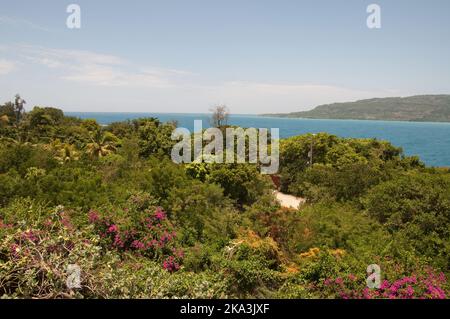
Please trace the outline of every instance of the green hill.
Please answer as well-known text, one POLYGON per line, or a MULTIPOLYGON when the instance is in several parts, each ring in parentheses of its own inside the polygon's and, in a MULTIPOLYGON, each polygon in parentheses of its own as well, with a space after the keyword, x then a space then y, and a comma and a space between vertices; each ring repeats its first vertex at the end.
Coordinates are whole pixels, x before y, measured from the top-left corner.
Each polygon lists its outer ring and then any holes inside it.
POLYGON ((422 96, 382 98, 378 98, 342 103, 336 103, 318 106, 311 111, 296 112, 284 114, 265 114, 262 116, 269 116, 295 118, 335 119, 381 120, 420 121, 445 122, 450 122, 450 95, 420 95, 422 96))

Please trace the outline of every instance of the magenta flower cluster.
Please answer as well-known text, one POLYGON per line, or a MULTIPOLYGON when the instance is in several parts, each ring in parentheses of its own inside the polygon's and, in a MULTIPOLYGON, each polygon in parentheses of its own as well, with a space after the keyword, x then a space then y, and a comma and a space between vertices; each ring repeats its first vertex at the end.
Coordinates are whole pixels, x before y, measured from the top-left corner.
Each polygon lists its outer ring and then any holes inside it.
POLYGON ((23 231, 16 234, 15 237, 15 242, 9 246, 9 252, 13 259, 17 259, 21 257, 19 256, 25 255, 29 255, 29 250, 27 246, 28 243, 31 243, 33 246, 39 243, 41 240, 37 231, 29 230, 25 231, 23 231))
POLYGON ((180 266, 176 260, 177 259, 173 256, 168 256, 163 262, 163 268, 170 272, 173 272, 179 270, 180 266))
POLYGON ((62 240, 58 243, 49 244, 49 239, 52 234, 52 229, 58 230, 57 226, 62 227, 69 231, 73 231, 73 226, 69 214, 62 212, 52 216, 42 222, 43 229, 37 229, 19 230, 18 225, 6 224, 0 219, 0 229, 12 230, 17 228, 17 230, 14 234, 13 241, 9 246, 9 255, 14 259, 18 259, 22 257, 33 257, 40 247, 46 254, 66 252, 74 249, 75 243, 70 240, 62 240))
POLYGON ((88 216, 89 222, 95 225, 97 231, 102 239, 113 248, 122 251, 135 251, 151 258, 162 259, 163 268, 171 272, 176 271, 180 268, 180 263, 183 257, 182 251, 175 249, 174 239, 176 238, 176 234, 167 218, 166 213, 159 207, 155 212, 149 213, 141 222, 137 223, 131 227, 117 224, 110 219, 100 217, 100 214, 94 211, 89 212, 88 216))
POLYGON ((392 282, 387 280, 383 280, 379 289, 371 289, 362 286, 365 280, 359 280, 355 275, 351 274, 346 277, 339 277, 335 279, 328 278, 323 283, 327 291, 342 299, 446 299, 447 294, 444 287, 447 287, 447 280, 443 273, 436 274, 432 269, 427 269, 423 275, 418 276, 414 275, 401 278, 392 282))
POLYGON ((39 240, 38 234, 32 230, 22 232, 19 236, 20 240, 24 241, 27 240, 28 240, 34 243, 37 243, 39 240))

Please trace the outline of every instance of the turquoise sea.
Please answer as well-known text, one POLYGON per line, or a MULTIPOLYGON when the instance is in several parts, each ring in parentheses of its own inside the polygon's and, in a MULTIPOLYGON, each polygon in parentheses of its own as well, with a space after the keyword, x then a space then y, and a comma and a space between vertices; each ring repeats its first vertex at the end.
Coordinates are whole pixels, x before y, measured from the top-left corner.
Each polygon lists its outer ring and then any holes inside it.
MULTIPOLYGON (((373 138, 390 141, 394 145, 402 147, 406 155, 418 155, 428 166, 445 166, 450 167, 450 123, 443 123, 383 121, 339 120, 292 119, 268 117, 262 117, 255 115, 230 115, 229 124, 243 127, 266 128, 279 128, 281 138, 307 133, 328 132, 342 137, 373 138)), ((207 128, 209 124, 209 114, 182 114, 160 113, 111 113, 77 112, 66 112, 67 115, 83 118, 96 119, 98 123, 106 125, 113 122, 144 117, 155 117, 163 121, 177 121, 179 127, 184 127, 193 130, 194 120, 203 120, 203 127, 207 128)))

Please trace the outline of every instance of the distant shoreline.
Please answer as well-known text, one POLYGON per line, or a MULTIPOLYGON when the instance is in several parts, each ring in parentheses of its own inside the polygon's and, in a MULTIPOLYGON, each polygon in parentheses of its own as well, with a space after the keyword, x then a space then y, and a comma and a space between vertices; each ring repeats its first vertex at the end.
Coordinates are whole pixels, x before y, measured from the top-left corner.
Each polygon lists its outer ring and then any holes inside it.
POLYGON ((450 95, 419 95, 407 97, 397 97, 375 98, 355 101, 353 102, 342 102, 320 105, 308 111, 303 111, 284 113, 265 113, 261 116, 266 116, 282 118, 296 118, 347 120, 397 121, 414 122, 429 122, 450 123, 450 95))
MULTIPOLYGON (((389 122, 417 123, 444 124, 450 124, 450 121, 429 121, 390 119, 368 119, 346 118, 325 118, 301 117, 297 117, 285 116, 281 114, 252 114, 236 113, 234 114, 230 114, 230 117, 247 117, 270 118, 278 119, 299 120, 320 120, 343 121, 366 121, 389 122)), ((88 115, 91 114, 103 114, 105 115, 110 114, 114 114, 118 115, 123 114, 138 115, 142 114, 143 117, 148 116, 164 115, 191 116, 200 115, 198 116, 207 117, 211 115, 208 113, 189 113, 167 112, 125 112, 113 111, 109 112, 105 111, 64 111, 64 114, 71 116, 76 116, 82 114, 88 115)))
POLYGON ((423 120, 424 121, 419 120, 415 120, 387 119, 373 119, 351 118, 331 118, 309 117, 296 117, 288 116, 273 114, 261 114, 257 116, 268 118, 287 119, 291 119, 314 120, 320 120, 347 121, 351 120, 352 121, 367 121, 390 122, 395 122, 418 123, 433 123, 450 124, 450 121, 443 121, 435 120, 437 121, 423 120))

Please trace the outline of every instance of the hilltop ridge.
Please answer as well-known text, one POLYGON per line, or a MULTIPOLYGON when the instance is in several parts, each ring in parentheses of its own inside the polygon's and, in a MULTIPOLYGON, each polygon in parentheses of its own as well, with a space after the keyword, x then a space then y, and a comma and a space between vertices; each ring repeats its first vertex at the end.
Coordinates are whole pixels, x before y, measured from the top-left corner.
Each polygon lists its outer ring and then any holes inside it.
POLYGON ((294 112, 281 114, 277 113, 273 114, 264 114, 261 116, 268 116, 292 118, 334 119, 380 120, 420 121, 441 122, 450 122, 450 95, 416 95, 418 96, 404 97, 374 98, 350 102, 327 104, 318 106, 309 111, 294 112))

